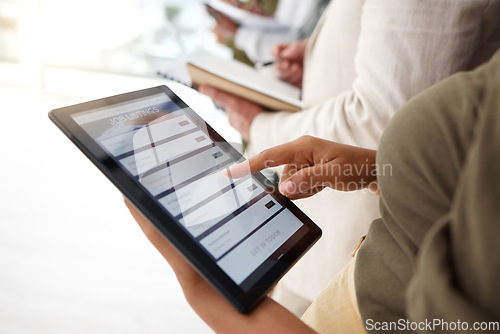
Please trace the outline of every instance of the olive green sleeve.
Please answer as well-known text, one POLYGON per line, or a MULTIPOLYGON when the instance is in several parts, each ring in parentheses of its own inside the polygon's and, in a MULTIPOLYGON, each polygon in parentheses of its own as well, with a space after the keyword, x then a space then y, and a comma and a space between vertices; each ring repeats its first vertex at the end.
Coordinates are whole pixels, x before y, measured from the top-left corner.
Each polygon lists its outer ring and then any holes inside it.
MULTIPOLYGON (((474 127, 473 141, 467 153, 454 194, 450 211, 437 222, 427 234, 421 246, 416 265, 416 271, 406 291, 406 307, 408 315, 412 321, 432 320, 457 323, 459 319, 467 330, 457 331, 445 326, 436 328, 437 332, 479 332, 472 327, 478 322, 488 323, 500 321, 500 243, 498 239, 500 235, 500 62, 500 52, 492 61, 466 78, 478 97, 477 111, 478 119, 474 127)), ((491 329, 485 332, 498 332, 491 329)))

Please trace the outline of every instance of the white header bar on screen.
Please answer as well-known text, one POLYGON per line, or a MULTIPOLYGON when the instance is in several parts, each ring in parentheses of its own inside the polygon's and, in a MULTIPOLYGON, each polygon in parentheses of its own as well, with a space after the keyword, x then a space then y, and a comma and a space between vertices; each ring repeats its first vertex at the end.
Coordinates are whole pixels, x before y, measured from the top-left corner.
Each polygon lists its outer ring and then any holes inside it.
POLYGON ((108 107, 105 107, 94 109, 76 114, 72 116, 75 121, 80 125, 103 119, 109 118, 123 113, 130 112, 162 103, 170 101, 170 98, 165 94, 162 93, 151 96, 144 98, 137 99, 122 103, 112 105, 108 107))

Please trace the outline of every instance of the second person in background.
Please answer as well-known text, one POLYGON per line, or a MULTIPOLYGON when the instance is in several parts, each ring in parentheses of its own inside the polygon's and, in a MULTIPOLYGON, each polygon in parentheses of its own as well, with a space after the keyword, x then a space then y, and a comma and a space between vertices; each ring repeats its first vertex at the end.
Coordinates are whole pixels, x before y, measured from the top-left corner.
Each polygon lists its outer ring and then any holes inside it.
POLYGON ((272 48, 278 43, 284 43, 306 38, 310 36, 321 14, 330 0, 252 0, 243 2, 228 0, 222 0, 255 15, 263 16, 268 19, 267 25, 260 27, 243 22, 237 23, 226 16, 209 8, 209 12, 216 18, 216 24, 213 30, 217 37, 219 43, 225 44, 234 50, 234 58, 250 65, 259 62, 266 62, 273 59, 271 52, 272 48))

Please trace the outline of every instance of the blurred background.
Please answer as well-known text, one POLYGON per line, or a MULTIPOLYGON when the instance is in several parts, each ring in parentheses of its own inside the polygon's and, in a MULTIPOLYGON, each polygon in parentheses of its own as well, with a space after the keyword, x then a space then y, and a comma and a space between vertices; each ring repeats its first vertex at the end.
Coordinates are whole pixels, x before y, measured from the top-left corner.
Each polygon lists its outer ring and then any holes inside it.
POLYGON ((1 163, 0 206, 0 333, 211 333, 209 329, 188 306, 172 272, 166 263, 147 241, 127 212, 120 194, 47 118, 47 112, 54 108, 128 91, 167 84, 230 141, 238 141, 239 137, 228 125, 224 114, 216 109, 209 99, 188 88, 161 78, 156 73, 177 61, 182 54, 200 45, 214 53, 227 57, 232 55, 230 50, 218 44, 211 31, 213 21, 198 0, 98 0, 75 1, 53 0, 0 0, 0 115, 3 126, 0 135, 1 163))

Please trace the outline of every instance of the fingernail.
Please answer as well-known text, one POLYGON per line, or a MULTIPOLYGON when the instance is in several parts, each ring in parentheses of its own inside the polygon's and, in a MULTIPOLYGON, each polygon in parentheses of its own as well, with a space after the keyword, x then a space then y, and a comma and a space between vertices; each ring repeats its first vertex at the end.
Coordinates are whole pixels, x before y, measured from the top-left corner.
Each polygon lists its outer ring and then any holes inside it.
POLYGON ((295 189, 294 184, 290 181, 289 180, 280 184, 279 187, 280 192, 285 195, 292 194, 293 194, 295 189))

